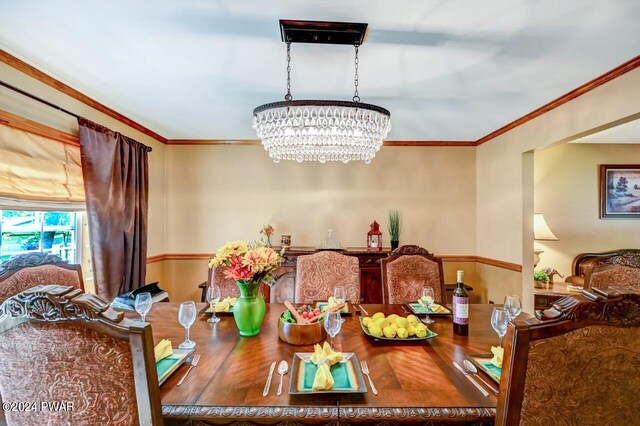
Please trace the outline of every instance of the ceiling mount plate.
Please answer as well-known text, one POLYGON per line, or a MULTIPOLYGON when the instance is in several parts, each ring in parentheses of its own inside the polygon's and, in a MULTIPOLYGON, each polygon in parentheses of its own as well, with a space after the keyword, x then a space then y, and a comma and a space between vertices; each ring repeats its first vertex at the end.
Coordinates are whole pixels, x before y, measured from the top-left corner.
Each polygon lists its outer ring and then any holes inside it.
POLYGON ((322 21, 280 20, 282 42, 301 43, 344 44, 349 45, 361 45, 364 41, 368 24, 363 23, 330 22, 322 21))

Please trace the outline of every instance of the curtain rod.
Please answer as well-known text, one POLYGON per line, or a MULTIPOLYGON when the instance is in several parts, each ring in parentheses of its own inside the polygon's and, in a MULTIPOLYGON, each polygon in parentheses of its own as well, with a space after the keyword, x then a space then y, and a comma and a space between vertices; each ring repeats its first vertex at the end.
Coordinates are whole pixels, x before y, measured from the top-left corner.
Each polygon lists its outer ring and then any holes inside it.
POLYGON ((19 88, 0 80, 0 86, 2 86, 29 98, 55 109, 74 117, 77 119, 81 117, 80 116, 72 112, 39 97, 29 93, 19 88))

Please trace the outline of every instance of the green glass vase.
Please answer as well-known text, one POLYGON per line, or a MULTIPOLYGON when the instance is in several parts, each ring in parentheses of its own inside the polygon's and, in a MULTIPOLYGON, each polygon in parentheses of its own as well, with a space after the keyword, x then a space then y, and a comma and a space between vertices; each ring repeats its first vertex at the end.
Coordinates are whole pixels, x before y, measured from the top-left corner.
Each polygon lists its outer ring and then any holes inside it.
POLYGON ((248 337, 254 336, 258 334, 266 312, 266 304, 263 297, 259 293, 260 282, 250 281, 236 281, 240 292, 240 296, 237 300, 233 308, 233 315, 241 336, 248 337))

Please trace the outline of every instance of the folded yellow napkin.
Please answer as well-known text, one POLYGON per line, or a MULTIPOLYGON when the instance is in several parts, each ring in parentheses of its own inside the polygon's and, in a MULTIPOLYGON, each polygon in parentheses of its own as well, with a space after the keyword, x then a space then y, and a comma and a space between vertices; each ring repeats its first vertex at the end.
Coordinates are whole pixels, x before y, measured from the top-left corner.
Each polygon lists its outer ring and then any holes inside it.
POLYGON ((502 368, 504 349, 501 347, 496 347, 492 346, 491 351, 494 355, 492 359, 491 358, 490 363, 499 368, 502 368))
POLYGON ((341 361, 343 357, 342 353, 333 351, 327 342, 324 342, 322 347, 318 344, 314 345, 314 354, 310 357, 310 361, 317 365, 317 369, 312 388, 314 390, 328 390, 332 388, 335 382, 331 373, 330 368, 333 365, 341 361))
POLYGON ((157 362, 172 355, 173 353, 171 341, 167 339, 163 339, 154 347, 154 351, 155 361, 157 362))
POLYGON ((441 305, 434 303, 433 303, 430 308, 433 312, 438 313, 447 313, 449 312, 448 308, 445 307, 441 305))
POLYGON ((226 297, 226 298, 216 304, 214 308, 216 312, 229 312, 230 308, 233 307, 237 299, 238 298, 232 297, 226 297))
POLYGON ((335 306, 339 305, 338 304, 333 296, 331 296, 328 298, 327 305, 325 308, 325 309, 328 308, 335 306))

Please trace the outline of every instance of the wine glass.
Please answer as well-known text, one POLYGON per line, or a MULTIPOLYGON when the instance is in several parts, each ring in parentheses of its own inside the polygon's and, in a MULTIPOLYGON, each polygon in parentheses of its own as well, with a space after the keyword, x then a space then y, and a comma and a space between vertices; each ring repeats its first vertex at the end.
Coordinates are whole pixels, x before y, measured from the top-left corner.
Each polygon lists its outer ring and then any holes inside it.
POLYGON ((346 296, 344 287, 340 286, 336 286, 338 287, 335 287, 333 296, 336 303, 337 304, 339 305, 345 302, 346 296))
POLYGON ((342 324, 342 320, 341 315, 339 311, 333 311, 326 313, 324 321, 324 327, 327 333, 331 338, 330 342, 331 344, 332 351, 334 347, 333 342, 334 338, 340 331, 342 324))
POLYGON ((220 294, 220 290, 219 286, 215 285, 211 285, 211 286, 207 288, 206 298, 208 302, 213 313, 211 318, 206 321, 212 323, 216 323, 220 322, 220 318, 217 317, 215 308, 216 304, 220 301, 221 296, 220 294))
POLYGON ((152 306, 152 298, 150 292, 144 292, 139 294, 135 298, 134 305, 136 312, 141 315, 141 321, 144 322, 146 321, 146 314, 151 310, 152 306))
POLYGON ((510 315, 508 310, 504 308, 499 308, 497 307, 493 309, 491 320, 491 325, 498 335, 500 339, 500 347, 502 347, 502 342, 503 338, 507 331, 507 327, 510 319, 510 315))
POLYGON ((422 322, 426 324, 433 324, 434 320, 430 318, 428 313, 432 304, 434 303, 434 293, 433 288, 429 287, 423 287, 421 291, 421 296, 419 300, 419 304, 426 310, 426 315, 422 322))
POLYGON ((504 303, 504 307, 508 312, 512 321, 514 319, 522 312, 522 308, 520 298, 516 295, 506 295, 504 303))
POLYGON ((192 301, 184 302, 180 305, 178 317, 180 324, 184 326, 186 330, 186 340, 179 345, 179 349, 190 349, 196 346, 196 342, 190 340, 189 335, 191 325, 194 323, 196 316, 196 304, 192 301))

